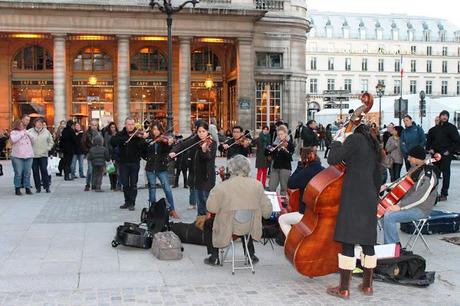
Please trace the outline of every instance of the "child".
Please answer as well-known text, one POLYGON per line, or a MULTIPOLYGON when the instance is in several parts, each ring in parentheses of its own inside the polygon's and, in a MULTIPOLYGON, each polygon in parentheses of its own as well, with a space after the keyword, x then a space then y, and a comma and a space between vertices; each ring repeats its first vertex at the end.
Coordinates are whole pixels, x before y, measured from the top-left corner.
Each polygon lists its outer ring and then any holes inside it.
POLYGON ((108 149, 103 146, 103 138, 99 135, 94 138, 93 143, 94 141, 94 146, 90 149, 87 158, 88 162, 91 162, 93 167, 92 176, 92 189, 96 192, 102 192, 101 188, 103 173, 105 168, 106 162, 110 161, 110 157, 108 149))

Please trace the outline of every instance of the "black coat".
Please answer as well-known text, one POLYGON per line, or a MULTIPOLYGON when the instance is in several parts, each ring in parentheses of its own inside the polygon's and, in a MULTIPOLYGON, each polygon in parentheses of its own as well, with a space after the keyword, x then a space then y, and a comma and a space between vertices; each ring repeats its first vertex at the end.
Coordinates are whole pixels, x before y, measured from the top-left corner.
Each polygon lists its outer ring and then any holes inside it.
POLYGON ((76 134, 77 142, 77 146, 75 148, 74 154, 83 154, 87 153, 82 142, 83 132, 79 132, 81 133, 76 134))
POLYGON ((318 137, 314 130, 312 129, 308 126, 304 126, 302 129, 301 133, 301 137, 303 141, 303 146, 306 147, 311 146, 315 146, 319 145, 318 137))
POLYGON ((295 147, 292 141, 292 139, 288 140, 288 145, 286 149, 285 149, 281 146, 274 150, 270 152, 270 154, 272 158, 272 168, 275 169, 282 169, 291 170, 292 168, 291 164, 292 158, 293 152, 294 154, 295 147))
MULTIPOLYGON (((190 165, 188 179, 188 184, 190 187, 198 190, 209 191, 215 186, 216 179, 215 164, 215 160, 217 148, 217 144, 214 140, 211 145, 210 150, 206 153, 202 151, 201 144, 197 144, 182 154, 189 153, 190 165)), ((200 141, 199 136, 194 135, 173 147, 172 152, 178 152, 190 146, 191 145, 200 141)))
POLYGON ((126 143, 129 137, 125 127, 123 130, 114 135, 110 140, 110 143, 114 149, 118 146, 119 154, 119 163, 139 163, 140 159, 144 154, 145 148, 145 139, 135 136, 127 143, 126 143))
POLYGON ((426 147, 427 150, 433 150, 437 153, 443 154, 447 151, 451 154, 460 150, 460 137, 457 129, 452 123, 447 122, 442 124, 437 125, 430 129, 428 133, 426 147))
POLYGON ((343 144, 339 142, 333 142, 331 146, 331 150, 328 157, 329 164, 337 164, 344 161, 346 165, 346 170, 342 189, 339 212, 338 214, 334 238, 335 240, 343 243, 367 245, 375 245, 377 236, 377 214, 378 195, 381 184, 381 179, 377 157, 370 145, 362 134, 352 134, 347 138, 343 144))
POLYGON ((256 159, 255 166, 257 169, 262 168, 268 168, 270 167, 270 163, 268 160, 266 154, 265 156, 265 151, 270 142, 268 138, 268 142, 264 142, 261 137, 257 138, 258 139, 253 140, 253 144, 255 144, 257 149, 256 154, 256 159))
POLYGON ((145 168, 146 171, 152 171, 159 172, 166 171, 168 166, 168 154, 171 150, 171 146, 166 143, 157 142, 151 145, 149 144, 147 147, 147 156, 146 158, 147 162, 145 168))
POLYGON ((61 152, 65 153, 66 154, 75 154, 76 148, 78 145, 78 139, 73 128, 72 130, 72 127, 68 126, 67 127, 63 129, 61 135, 59 143, 60 145, 61 152))

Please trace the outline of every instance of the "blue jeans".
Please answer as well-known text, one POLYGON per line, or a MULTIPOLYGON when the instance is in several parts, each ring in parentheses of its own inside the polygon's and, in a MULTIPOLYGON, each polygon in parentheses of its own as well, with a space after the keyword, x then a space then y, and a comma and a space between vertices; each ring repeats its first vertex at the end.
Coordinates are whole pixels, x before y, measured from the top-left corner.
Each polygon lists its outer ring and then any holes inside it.
POLYGON ((92 174, 93 170, 92 163, 88 161, 88 163, 87 161, 88 167, 86 177, 86 186, 90 186, 92 182, 92 174))
POLYGON ((209 195, 209 191, 199 190, 195 189, 196 200, 197 206, 197 214, 200 215, 206 215, 207 211, 206 205, 207 199, 209 195))
POLYGON ((84 154, 74 154, 73 157, 71 167, 71 172, 72 176, 76 177, 76 165, 78 161, 79 167, 79 175, 80 177, 84 176, 83 164, 84 160, 84 154))
POLYGON ((26 188, 31 188, 31 184, 30 180, 33 158, 23 158, 11 157, 12 164, 14 171, 14 184, 15 188, 21 188, 21 184, 22 185, 26 188))
POLYGON ((169 181, 169 176, 168 171, 154 172, 156 171, 146 171, 147 178, 148 182, 149 196, 149 203, 156 203, 156 178, 158 177, 160 181, 163 190, 165 194, 168 205, 170 210, 174 210, 174 202, 172 192, 169 181))
POLYGON ((33 158, 32 168, 35 187, 37 190, 41 190, 41 186, 42 187, 46 189, 49 189, 50 184, 49 177, 47 170, 48 162, 48 157, 40 157, 38 158, 33 158))
POLYGON ((408 222, 421 219, 426 217, 426 214, 419 208, 415 207, 410 209, 391 212, 386 212, 383 218, 384 239, 384 243, 387 244, 396 243, 400 242, 397 225, 397 223, 408 222))

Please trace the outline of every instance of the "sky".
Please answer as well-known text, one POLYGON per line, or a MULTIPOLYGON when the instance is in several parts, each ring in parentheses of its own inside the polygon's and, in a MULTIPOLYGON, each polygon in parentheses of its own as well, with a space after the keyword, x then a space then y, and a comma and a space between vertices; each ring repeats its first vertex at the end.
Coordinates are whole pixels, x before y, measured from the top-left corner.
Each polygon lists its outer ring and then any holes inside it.
POLYGON ((431 17, 435 18, 446 19, 460 28, 460 0, 380 0, 307 0, 307 8, 312 10, 340 12, 363 13, 402 14, 431 17))

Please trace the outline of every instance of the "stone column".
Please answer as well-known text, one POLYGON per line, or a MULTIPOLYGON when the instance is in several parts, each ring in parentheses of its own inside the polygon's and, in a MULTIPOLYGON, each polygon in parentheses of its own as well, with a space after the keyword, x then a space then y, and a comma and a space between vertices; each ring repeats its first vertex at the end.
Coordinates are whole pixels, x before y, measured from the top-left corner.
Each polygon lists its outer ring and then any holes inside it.
POLYGON ((237 85, 237 105, 236 105, 238 117, 238 124, 242 126, 245 129, 252 130, 255 126, 255 102, 254 95, 255 97, 254 78, 254 64, 253 60, 254 56, 254 49, 252 43, 252 38, 238 38, 238 54, 237 85), (249 109, 239 107, 247 103, 239 103, 249 101, 249 109))
POLYGON ((190 90, 191 68, 191 37, 180 37, 179 68, 179 132, 184 135, 190 134, 191 122, 190 123, 191 117, 190 90))
POLYGON ((68 119, 68 116, 66 104, 66 38, 66 34, 55 34, 54 37, 53 70, 54 101, 54 126, 58 127, 61 120, 65 120, 68 119))
POLYGON ((117 95, 118 99, 117 104, 117 110, 118 114, 117 119, 118 125, 120 128, 124 127, 124 119, 130 115, 130 99, 129 95, 130 75, 130 64, 129 55, 130 37, 127 35, 119 35, 118 38, 118 53, 117 57, 118 61, 117 78, 117 95))

